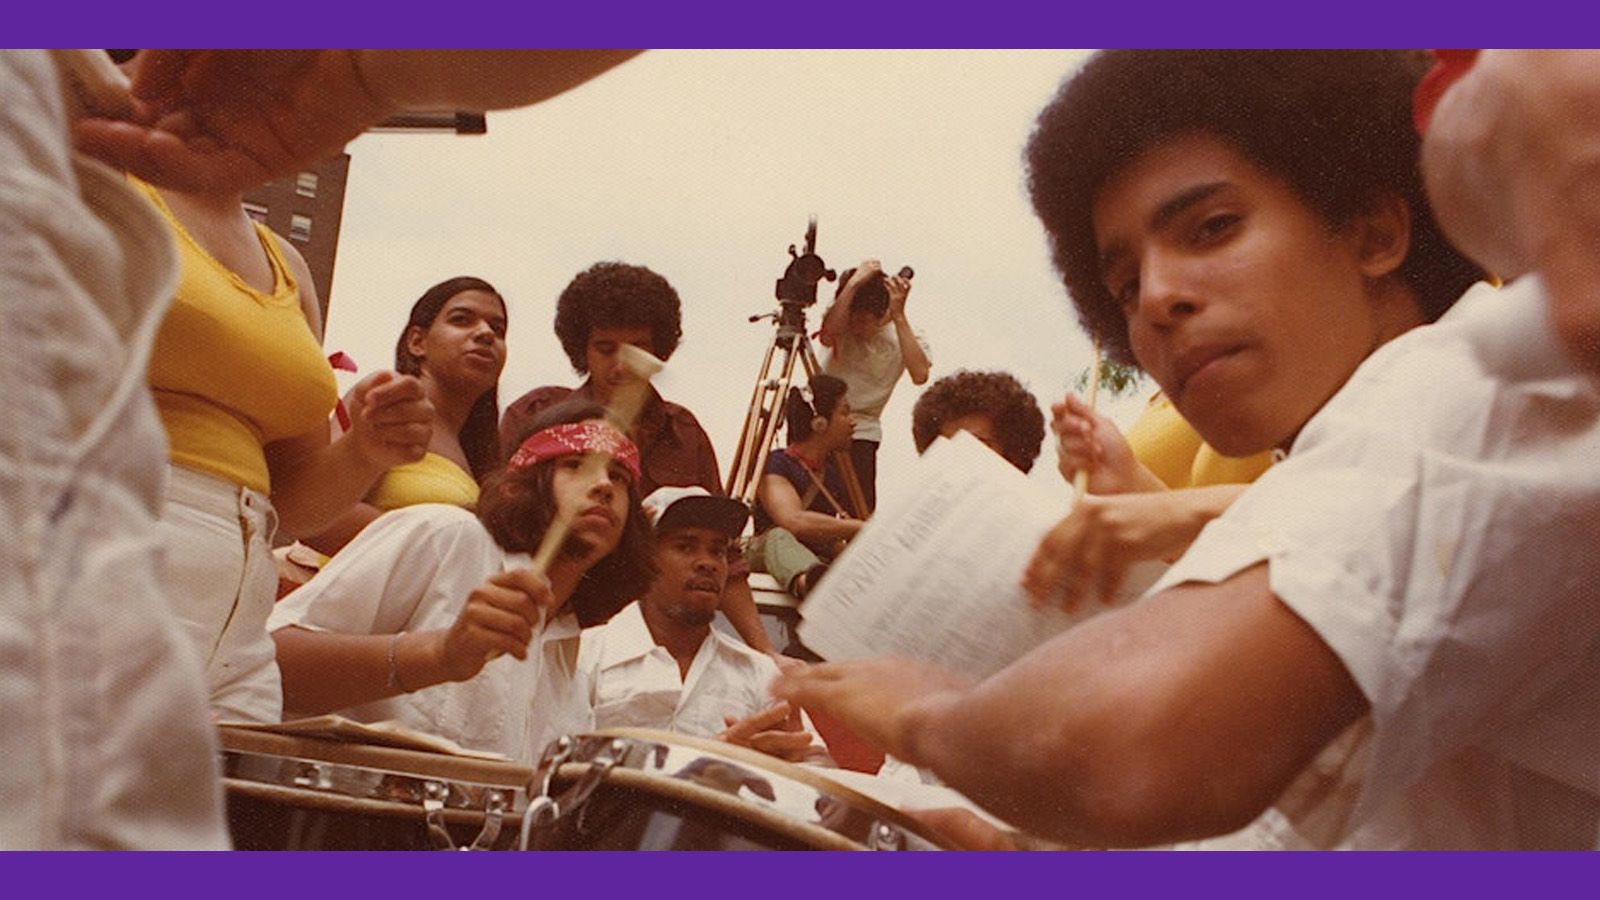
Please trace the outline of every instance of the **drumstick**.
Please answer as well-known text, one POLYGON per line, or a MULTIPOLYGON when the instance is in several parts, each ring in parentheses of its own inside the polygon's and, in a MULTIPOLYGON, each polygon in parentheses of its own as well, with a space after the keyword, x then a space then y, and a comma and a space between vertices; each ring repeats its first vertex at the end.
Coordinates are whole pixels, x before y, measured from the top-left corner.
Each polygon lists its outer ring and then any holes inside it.
MULTIPOLYGON (((618 430, 626 434, 641 409, 647 394, 650 381, 665 365, 662 361, 646 351, 629 344, 624 344, 619 349, 620 362, 630 377, 615 388, 606 416, 618 430)), ((577 509, 558 509, 557 513, 532 560, 531 568, 543 575, 567 536, 577 509)), ((580 481, 594 477, 609 461, 599 453, 585 456, 580 471, 580 481)))
MULTIPOLYGON (((614 427, 626 434, 640 411, 648 394, 650 381, 664 366, 664 362, 648 352, 625 343, 619 349, 620 363, 628 377, 614 389, 611 402, 607 409, 607 417, 614 427)), ((566 538, 576 514, 576 509, 562 509, 558 503, 556 514, 531 560, 530 569, 543 576, 566 538)), ((602 455, 595 453, 584 456, 578 475, 580 482, 596 476, 610 461, 602 455)), ((486 661, 491 661, 502 655, 500 650, 487 653, 486 661)), ((545 612, 541 609, 539 625, 543 625, 545 612)))
MULTIPOLYGON (((1094 412, 1103 364, 1100 342, 1097 338, 1094 342, 1094 354, 1093 367, 1088 388, 1086 402, 1091 414, 1094 412)), ((1085 495, 1087 490, 1088 469, 1079 468, 1074 477, 1073 488, 1075 500, 1085 495)))

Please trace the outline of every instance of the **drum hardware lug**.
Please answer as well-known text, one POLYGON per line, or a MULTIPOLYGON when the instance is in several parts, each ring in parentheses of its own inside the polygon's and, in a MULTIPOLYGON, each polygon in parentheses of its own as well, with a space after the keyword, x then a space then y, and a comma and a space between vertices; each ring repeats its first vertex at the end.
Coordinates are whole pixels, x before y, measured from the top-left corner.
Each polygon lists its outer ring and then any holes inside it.
POLYGON ((509 803, 505 792, 498 790, 490 790, 486 792, 484 809, 485 815, 483 827, 470 846, 462 849, 471 850, 491 850, 502 829, 504 812, 509 803))
POLYGON ((422 802, 429 841, 436 850, 452 850, 457 849, 446 827, 443 815, 450 788, 443 782, 428 780, 423 783, 424 795, 422 802))
POLYGON ((597 756, 577 783, 570 787, 558 798, 551 797, 550 793, 555 773, 563 762, 571 755, 573 744, 566 736, 546 751, 541 767, 547 767, 539 795, 531 799, 529 806, 524 813, 519 845, 522 850, 529 850, 534 829, 544 831, 575 811, 581 811, 589 797, 615 766, 622 761, 628 748, 627 742, 621 739, 614 739, 604 752, 597 756))
POLYGON ((295 786, 300 787, 326 791, 331 790, 333 786, 331 773, 327 766, 313 761, 299 760, 292 781, 295 786))
POLYGON ((904 850, 906 846, 905 835, 897 828, 889 824, 881 822, 875 822, 870 828, 867 845, 869 850, 904 850))

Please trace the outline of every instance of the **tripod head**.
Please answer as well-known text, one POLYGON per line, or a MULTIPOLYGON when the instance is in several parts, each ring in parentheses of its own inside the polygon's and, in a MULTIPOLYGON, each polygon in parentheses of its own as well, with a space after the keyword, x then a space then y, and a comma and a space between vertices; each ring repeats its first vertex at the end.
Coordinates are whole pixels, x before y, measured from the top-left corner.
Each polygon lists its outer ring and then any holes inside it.
POLYGON ((814 215, 809 218, 802 253, 797 254, 795 246, 791 244, 788 249, 791 260, 781 278, 776 281, 775 296, 785 307, 793 306, 801 309, 816 304, 817 283, 822 280, 834 281, 837 276, 815 252, 817 221, 814 215))

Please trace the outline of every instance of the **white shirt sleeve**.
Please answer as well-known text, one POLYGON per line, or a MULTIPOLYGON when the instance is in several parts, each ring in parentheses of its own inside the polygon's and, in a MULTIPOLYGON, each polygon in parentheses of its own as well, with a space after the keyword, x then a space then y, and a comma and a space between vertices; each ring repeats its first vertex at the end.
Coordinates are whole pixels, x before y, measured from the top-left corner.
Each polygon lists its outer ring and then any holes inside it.
POLYGON ((311 580, 279 602, 268 620, 269 630, 294 625, 311 630, 355 634, 385 634, 450 627, 469 593, 490 573, 499 571, 503 555, 471 512, 444 504, 421 504, 385 513, 366 527, 311 580))
MULTIPOLYGON (((1206 530, 1155 589, 1190 581, 1218 582, 1255 563, 1266 561, 1273 593, 1315 630, 1343 663, 1370 703, 1375 732, 1356 820, 1420 778, 1434 763, 1518 725, 1556 694, 1573 690, 1575 675, 1600 648, 1600 559, 1595 538, 1600 517, 1600 399, 1581 376, 1512 383, 1483 372, 1468 311, 1454 322, 1417 330, 1382 347, 1305 428, 1288 460, 1270 470, 1206 530)), ((1599 703, 1596 686, 1578 687, 1599 703)), ((1479 299, 1508 304, 1511 298, 1495 295, 1479 299)))

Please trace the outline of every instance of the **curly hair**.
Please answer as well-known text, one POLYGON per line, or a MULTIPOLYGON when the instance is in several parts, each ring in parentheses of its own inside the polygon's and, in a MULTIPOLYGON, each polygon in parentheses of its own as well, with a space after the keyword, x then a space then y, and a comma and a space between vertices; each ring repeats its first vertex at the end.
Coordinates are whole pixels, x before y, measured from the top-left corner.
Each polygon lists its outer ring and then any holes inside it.
MULTIPOLYGON (((402 331, 396 344, 394 368, 398 373, 416 376, 421 375, 422 361, 411 353, 408 347, 408 337, 413 326, 427 332, 448 301, 460 293, 471 290, 486 292, 499 300, 503 313, 508 313, 506 301, 495 288, 485 280, 470 276, 458 276, 430 287, 412 306, 406 327, 402 331)), ((480 482, 500 464, 498 424, 499 417, 498 390, 497 384, 479 396, 472 406, 458 434, 458 439, 465 454, 473 477, 480 482)))
POLYGON ((913 439, 918 453, 925 451, 947 423, 971 415, 986 415, 993 423, 1005 459, 1024 473, 1029 472, 1039 454, 1044 435, 1044 418, 1036 398, 1011 374, 999 371, 986 372, 959 370, 934 382, 918 398, 912 412, 913 439))
POLYGON ((1111 359, 1134 365, 1123 310, 1103 285, 1092 213, 1094 201, 1107 182, 1159 142, 1191 133, 1220 138, 1252 163, 1286 184, 1331 227, 1343 226, 1387 196, 1397 195, 1409 205, 1412 218, 1411 248, 1398 273, 1414 293, 1426 320, 1435 320, 1483 273, 1443 238, 1427 201, 1419 169, 1419 139, 1411 118, 1411 96, 1425 66, 1413 51, 1192 51, 1116 50, 1099 52, 1066 81, 1039 116, 1026 150, 1029 192, 1035 210, 1050 237, 1052 255, 1084 328, 1101 341, 1111 359))
MULTIPOLYGON (((605 622, 648 589, 656 574, 654 533, 640 506, 639 485, 629 478, 627 518, 617 547, 585 572, 570 600, 581 626, 588 627, 605 622)), ((556 508, 553 484, 558 459, 550 459, 521 470, 499 469, 485 480, 475 513, 499 546, 509 552, 535 552, 554 519, 556 508)), ((553 426, 605 418, 605 409, 601 405, 577 399, 556 404, 533 418, 517 439, 518 446, 533 433, 553 426)))
POLYGON ((649 328, 652 351, 659 359, 668 360, 682 339, 680 297, 665 278, 645 267, 616 262, 600 262, 576 276, 560 294, 554 324, 555 331, 575 371, 581 375, 588 375, 587 348, 591 333, 596 328, 649 328))

